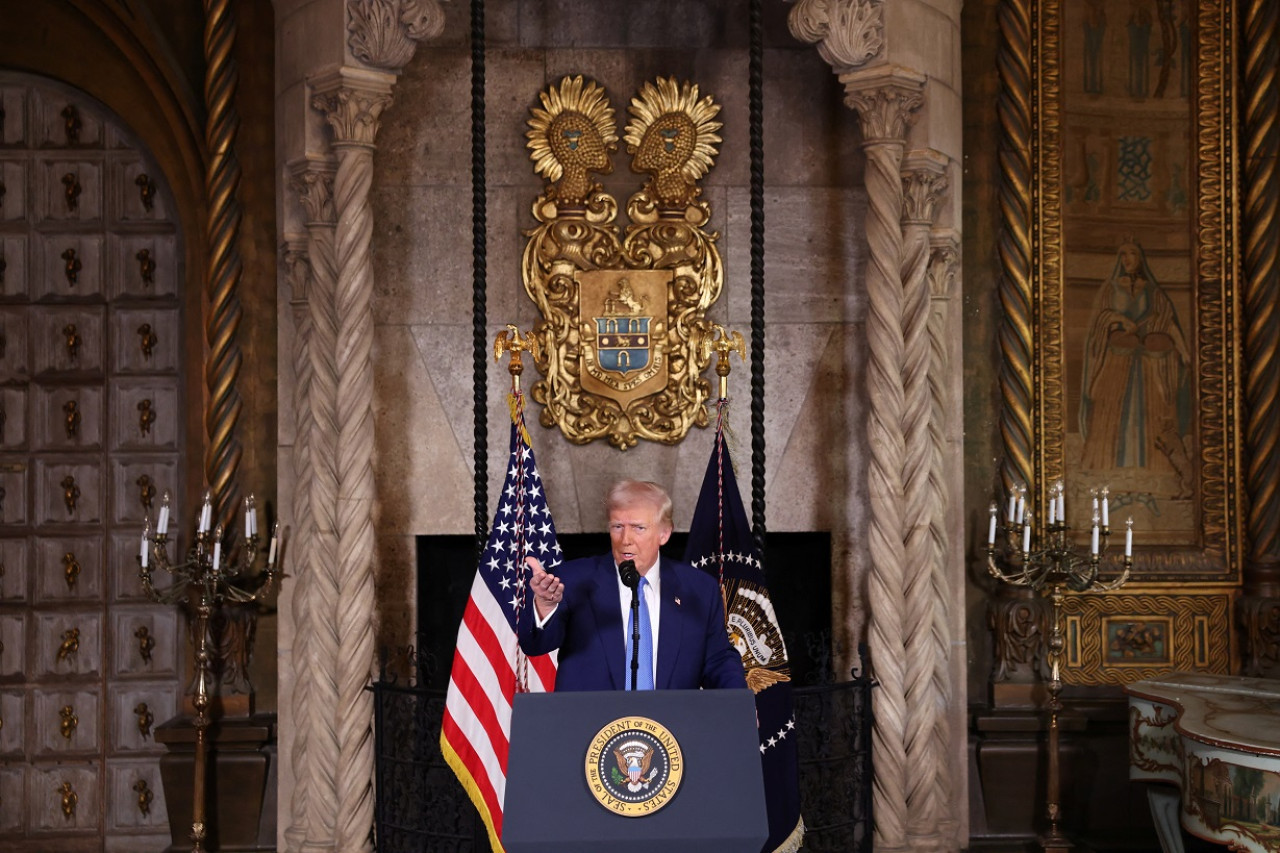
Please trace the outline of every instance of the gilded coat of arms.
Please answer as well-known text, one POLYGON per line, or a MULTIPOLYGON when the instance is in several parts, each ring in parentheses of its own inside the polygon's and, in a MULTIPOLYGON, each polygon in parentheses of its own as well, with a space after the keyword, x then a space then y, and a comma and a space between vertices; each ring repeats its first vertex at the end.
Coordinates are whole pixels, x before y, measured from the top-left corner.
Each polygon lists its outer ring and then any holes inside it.
POLYGON ((527 232, 522 271, 525 289, 542 314, 533 331, 541 344, 533 359, 543 378, 532 386, 532 397, 544 407, 539 418, 544 426, 558 425, 568 440, 584 444, 602 437, 623 450, 642 439, 677 444, 693 425, 707 426, 710 383, 702 377, 712 355, 703 342, 710 330, 704 314, 722 292, 723 271, 714 233, 703 230, 711 215, 698 183, 713 166, 720 123, 714 120, 720 109, 709 96, 700 97, 697 85, 661 78, 645 85, 631 102, 624 136, 634 172, 648 176, 642 187, 627 200, 625 229, 617 224, 618 202, 591 176, 611 173, 618 142, 613 110, 602 88, 578 75, 541 92, 526 134, 535 172, 549 182, 532 207, 538 225, 527 232))

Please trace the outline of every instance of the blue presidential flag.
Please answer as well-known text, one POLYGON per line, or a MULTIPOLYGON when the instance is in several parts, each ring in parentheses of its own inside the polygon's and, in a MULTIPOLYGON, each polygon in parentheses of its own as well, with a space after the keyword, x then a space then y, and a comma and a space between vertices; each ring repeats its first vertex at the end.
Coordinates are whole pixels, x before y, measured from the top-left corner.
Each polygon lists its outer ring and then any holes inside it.
POLYGON ((783 638, 739 492, 723 430, 726 407, 722 403, 715 433, 715 442, 693 518, 685 555, 686 561, 719 579, 726 604, 726 622, 731 642, 741 655, 748 685, 756 695, 761 757, 769 823, 769 838, 762 851, 788 853, 798 850, 803 839, 804 826, 800 811, 797 746, 789 662, 783 638))

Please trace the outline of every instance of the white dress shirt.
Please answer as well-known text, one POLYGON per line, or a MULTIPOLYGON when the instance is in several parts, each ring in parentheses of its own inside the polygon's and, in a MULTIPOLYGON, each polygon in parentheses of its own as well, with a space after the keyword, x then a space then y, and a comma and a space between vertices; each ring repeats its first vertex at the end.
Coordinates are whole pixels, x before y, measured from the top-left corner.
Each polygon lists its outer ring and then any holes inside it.
MULTIPOLYGON (((659 644, 660 609, 661 605, 660 586, 660 572, 661 556, 643 577, 646 581, 643 591, 650 621, 653 654, 654 684, 657 684, 656 673, 659 644)), ((632 635, 631 614, 632 589, 622 582, 620 574, 615 572, 623 621, 624 649, 628 646, 632 635)), ((631 668, 631 661, 629 657, 625 661, 624 671, 626 684, 630 686, 631 668)))

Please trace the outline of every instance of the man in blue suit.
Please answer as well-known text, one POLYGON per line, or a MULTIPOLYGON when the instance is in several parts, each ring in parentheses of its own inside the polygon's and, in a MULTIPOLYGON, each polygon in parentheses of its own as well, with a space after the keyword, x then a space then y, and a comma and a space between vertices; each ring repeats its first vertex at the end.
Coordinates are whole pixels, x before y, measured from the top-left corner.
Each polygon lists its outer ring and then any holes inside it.
POLYGON ((637 685, 659 689, 746 688, 742 659, 728 641, 721 595, 714 579, 689 565, 660 557, 659 550, 672 533, 672 501, 656 483, 626 480, 612 486, 606 502, 612 554, 565 562, 558 576, 545 572, 536 558, 527 558, 532 570, 535 618, 521 620, 519 639, 522 650, 532 656, 560 650, 556 690, 622 690, 631 688, 632 589, 622 581, 618 568, 630 561, 642 580, 635 594, 644 596, 643 618, 647 618, 652 636, 639 643, 641 659, 649 655, 651 672, 638 674, 637 685))

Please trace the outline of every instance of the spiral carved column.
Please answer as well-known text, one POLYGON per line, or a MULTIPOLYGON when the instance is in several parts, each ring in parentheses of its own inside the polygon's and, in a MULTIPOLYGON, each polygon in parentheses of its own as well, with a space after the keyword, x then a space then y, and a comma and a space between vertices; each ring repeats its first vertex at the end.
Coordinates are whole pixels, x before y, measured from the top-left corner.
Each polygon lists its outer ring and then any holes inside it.
POLYGON ((372 359, 373 325, 371 306, 373 279, 369 248, 373 225, 368 196, 373 172, 372 155, 381 112, 390 104, 391 75, 345 69, 323 80, 313 81, 313 106, 324 112, 333 131, 337 165, 334 194, 337 219, 335 246, 337 277, 334 303, 337 317, 336 365, 337 377, 337 592, 341 604, 336 615, 338 651, 337 678, 337 756, 335 837, 337 850, 357 852, 370 850, 369 830, 373 816, 373 764, 372 701, 366 690, 374 662, 374 584, 373 377, 372 359))
POLYGON ((867 380, 869 401, 868 435, 871 452, 868 476, 870 510, 869 643, 878 688, 874 693, 873 760, 876 768, 873 796, 877 850, 909 849, 907 837, 906 678, 904 667, 904 526, 903 475, 905 452, 902 424, 905 407, 903 379, 904 363, 902 261, 903 238, 900 224, 903 210, 901 167, 906 132, 914 111, 923 103, 924 75, 888 66, 841 75, 848 104, 857 111, 863 131, 869 211, 866 232, 871 255, 866 278, 870 309, 866 326, 870 354, 867 380))
POLYGON ((300 834, 302 841, 290 850, 333 850, 334 839, 335 772, 339 757, 337 726, 334 709, 338 707, 337 670, 338 663, 337 472, 337 375, 336 356, 337 326, 334 299, 337 276, 334 242, 336 219, 333 203, 334 166, 329 162, 312 160, 294 166, 292 185, 305 211, 309 276, 305 316, 298 324, 295 360, 299 387, 308 378, 305 400, 300 390, 297 406, 297 501, 299 526, 307 524, 311 533, 309 546, 295 558, 296 585, 293 595, 295 634, 293 656, 295 682, 291 705, 297 732, 292 755, 295 789, 290 805, 290 844, 300 834))
POLYGON ((1252 676, 1275 677, 1280 673, 1280 538, 1280 426, 1280 352, 1280 268, 1276 250, 1280 247, 1280 224, 1277 220, 1278 199, 1277 156, 1280 151, 1280 129, 1277 124, 1280 95, 1277 86, 1280 28, 1277 21, 1280 10, 1274 0, 1251 0, 1244 13, 1244 177, 1243 181, 1245 241, 1243 271, 1246 363, 1245 386, 1248 419, 1245 427, 1248 555, 1244 569, 1244 593, 1239 603, 1239 617, 1243 636, 1242 651, 1243 673, 1252 676))
POLYGON ((951 570, 952 556, 947 524, 949 475, 946 462, 949 416, 954 404, 947 387, 953 364, 947 348, 950 306, 959 281, 959 237, 955 234, 935 231, 931 234, 928 276, 931 307, 927 324, 929 353, 928 388, 930 407, 928 438, 930 459, 927 487, 932 511, 929 518, 930 567, 934 609, 934 694, 942 709, 936 718, 933 734, 941 766, 933 781, 941 808, 941 835, 949 850, 968 841, 955 836, 959 826, 958 803, 954 798, 960 764, 953 749, 957 742, 963 743, 966 723, 965 703, 954 703, 952 636, 963 636, 963 625, 953 625, 953 614, 963 613, 964 585, 962 560, 956 560, 958 571, 951 570))
POLYGON ((905 440, 903 474, 904 500, 903 537, 906 557, 903 567, 905 623, 905 752, 908 770, 906 801, 912 815, 908 835, 913 850, 932 850, 938 847, 940 817, 946 804, 938 800, 937 777, 949 769, 934 734, 943 709, 935 672, 939 656, 945 653, 939 644, 935 577, 935 554, 931 537, 932 521, 940 508, 930 485, 933 456, 929 428, 933 411, 929 380, 931 350, 928 329, 931 306, 929 295, 930 232, 936 203, 946 188, 945 157, 933 151, 913 152, 903 164, 903 259, 902 266, 904 367, 903 371, 904 405, 901 429, 905 440))
POLYGON ((205 327, 208 350, 205 363, 205 379, 208 399, 204 423, 208 440, 205 455, 205 476, 214 500, 214 523, 232 529, 239 506, 238 470, 243 453, 237 432, 243 404, 237 386, 243 357, 237 336, 242 316, 238 290, 243 268, 238 248, 241 214, 237 196, 242 173, 233 149, 240 122, 233 103, 239 78, 234 60, 235 24, 230 12, 230 0, 205 0, 204 50, 207 66, 205 78, 207 168, 206 195, 209 206, 208 232, 209 258, 205 288, 210 307, 205 327))
POLYGON ((311 272, 304 240, 291 240, 286 247, 285 257, 286 275, 292 290, 291 309, 294 331, 294 349, 293 353, 295 418, 294 471, 296 478, 294 493, 294 581, 291 592, 294 632, 292 669, 295 685, 292 697, 293 724, 288 727, 293 740, 289 754, 295 781, 290 804, 290 817, 284 834, 287 852, 300 850, 305 836, 305 824, 296 817, 305 813, 310 794, 311 774, 309 748, 310 726, 296 724, 302 720, 311 701, 310 685, 313 678, 310 639, 314 629, 310 616, 309 597, 312 584, 311 556, 313 549, 314 524, 310 506, 310 487, 313 480, 309 445, 311 432, 310 401, 312 375, 310 346, 312 337, 308 291, 311 272))

